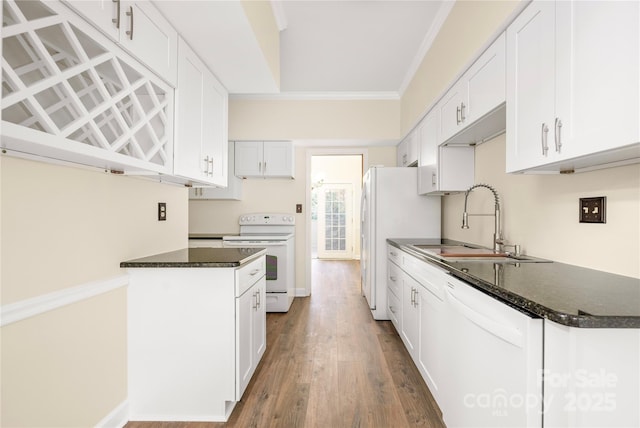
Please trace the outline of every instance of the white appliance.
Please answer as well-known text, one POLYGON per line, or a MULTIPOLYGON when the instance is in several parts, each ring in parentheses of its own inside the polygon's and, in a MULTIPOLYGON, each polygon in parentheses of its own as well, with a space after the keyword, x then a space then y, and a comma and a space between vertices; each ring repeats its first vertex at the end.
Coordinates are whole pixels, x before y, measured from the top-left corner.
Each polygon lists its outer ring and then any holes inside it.
POLYGON ((361 269, 362 291, 370 306, 374 319, 379 320, 390 320, 386 310, 387 290, 387 258, 386 247, 388 238, 441 238, 441 202, 439 197, 429 196, 419 196, 417 192, 417 168, 397 167, 372 167, 364 174, 361 207, 361 269))
MULTIPOLYGON (((449 364, 445 365, 444 382, 439 402, 447 427, 497 428, 502 427, 542 427, 542 399, 543 339, 543 320, 519 311, 450 276, 445 287, 448 305, 447 316, 447 359, 449 364)), ((544 400, 548 405, 553 401, 553 397, 544 400)))
POLYGON ((229 235, 223 237, 223 247, 255 247, 266 248, 266 312, 287 312, 292 304, 295 294, 295 216, 291 214, 257 213, 240 215, 239 219, 240 235, 229 235))

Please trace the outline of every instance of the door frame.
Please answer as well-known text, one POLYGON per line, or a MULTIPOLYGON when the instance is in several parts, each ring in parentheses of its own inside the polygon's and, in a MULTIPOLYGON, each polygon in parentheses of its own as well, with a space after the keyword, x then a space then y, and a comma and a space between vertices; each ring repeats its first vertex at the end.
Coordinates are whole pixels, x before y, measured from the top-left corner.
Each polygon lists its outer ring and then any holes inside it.
POLYGON ((306 242, 305 255, 305 286, 304 290, 297 288, 296 296, 310 296, 312 285, 311 264, 312 260, 311 241, 311 190, 312 186, 311 167, 311 162, 312 156, 357 155, 362 156, 362 175, 369 169, 368 149, 363 147, 346 148, 328 147, 322 148, 307 148, 306 153, 305 195, 306 212, 305 217, 306 224, 305 237, 306 242))

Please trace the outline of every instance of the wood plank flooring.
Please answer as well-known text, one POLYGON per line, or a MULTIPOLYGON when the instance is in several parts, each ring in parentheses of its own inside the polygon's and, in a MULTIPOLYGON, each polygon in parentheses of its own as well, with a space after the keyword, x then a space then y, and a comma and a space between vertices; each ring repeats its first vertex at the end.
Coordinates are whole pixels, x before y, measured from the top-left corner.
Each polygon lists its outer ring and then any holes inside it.
POLYGON ((359 261, 324 261, 314 260, 312 297, 296 298, 289 312, 285 314, 267 313, 267 350, 250 383, 227 423, 129 422, 124 428, 294 427, 381 427, 444 427, 440 411, 391 323, 373 320, 364 298, 360 293, 359 261))

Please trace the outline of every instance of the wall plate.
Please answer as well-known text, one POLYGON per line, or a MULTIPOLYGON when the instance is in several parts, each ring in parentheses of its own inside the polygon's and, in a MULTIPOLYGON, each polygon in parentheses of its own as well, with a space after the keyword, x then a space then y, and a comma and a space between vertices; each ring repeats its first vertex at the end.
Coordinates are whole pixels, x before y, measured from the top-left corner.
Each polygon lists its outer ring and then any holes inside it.
POLYGON ((166 221, 166 213, 167 215, 166 208, 166 203, 164 202, 159 202, 158 205, 158 221, 166 221))
POLYGON ((580 198, 579 223, 606 223, 606 197, 593 197, 589 198, 580 198))

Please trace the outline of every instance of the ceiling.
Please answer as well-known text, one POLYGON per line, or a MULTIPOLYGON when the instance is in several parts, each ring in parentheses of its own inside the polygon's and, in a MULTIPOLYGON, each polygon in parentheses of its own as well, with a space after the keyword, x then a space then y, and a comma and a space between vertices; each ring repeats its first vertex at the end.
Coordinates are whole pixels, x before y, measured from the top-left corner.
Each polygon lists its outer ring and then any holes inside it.
POLYGON ((357 0, 353 1, 331 0, 288 0, 271 2, 280 26, 285 28, 280 32, 280 92, 274 81, 239 1, 197 0, 193 1, 158 0, 154 3, 189 44, 200 56, 231 94, 271 94, 308 96, 340 93, 350 97, 367 96, 397 96, 403 92, 453 4, 451 0, 357 0))

